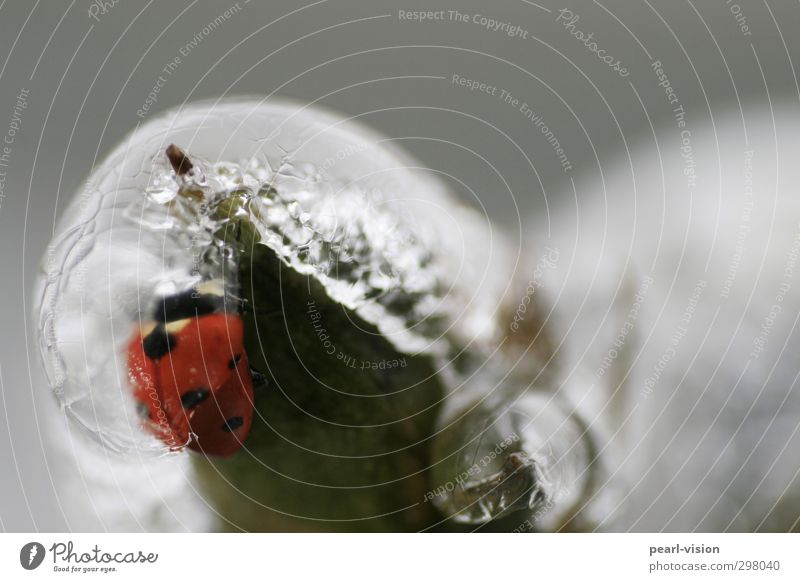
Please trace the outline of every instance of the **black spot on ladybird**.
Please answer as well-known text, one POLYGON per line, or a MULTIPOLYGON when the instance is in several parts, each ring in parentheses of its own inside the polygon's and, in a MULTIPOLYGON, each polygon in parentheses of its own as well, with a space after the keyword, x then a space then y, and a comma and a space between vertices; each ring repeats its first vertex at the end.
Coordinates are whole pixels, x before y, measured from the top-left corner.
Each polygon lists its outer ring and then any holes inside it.
POLYGON ((210 393, 208 389, 204 388, 198 388, 196 389, 187 391, 181 395, 181 399, 182 407, 187 410, 195 407, 208 398, 210 393))
POLYGON ((224 309, 224 298, 219 296, 200 294, 193 290, 189 290, 184 292, 164 297, 159 302, 154 311, 153 316, 156 321, 167 323, 174 321, 216 313, 224 309))
POLYGON ((224 432, 231 432, 239 428, 244 425, 244 420, 242 416, 236 416, 228 419, 226 421, 221 428, 224 432))
POLYGON ((236 354, 228 363, 228 368, 232 370, 234 370, 237 366, 242 357, 242 354, 236 354))
POLYGON ((143 341, 143 349, 146 356, 153 360, 158 360, 172 350, 175 346, 177 342, 175 336, 169 333, 162 327, 158 325, 143 341))

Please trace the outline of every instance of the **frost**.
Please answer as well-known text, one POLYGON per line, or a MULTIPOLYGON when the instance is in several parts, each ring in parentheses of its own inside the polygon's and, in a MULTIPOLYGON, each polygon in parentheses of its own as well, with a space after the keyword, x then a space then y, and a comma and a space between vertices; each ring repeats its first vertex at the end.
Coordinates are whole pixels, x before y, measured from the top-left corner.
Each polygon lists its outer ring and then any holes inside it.
POLYGON ((486 218, 454 201, 437 179, 379 136, 327 112, 286 103, 231 102, 201 103, 150 121, 125 140, 90 177, 67 210, 49 250, 38 282, 36 316, 39 323, 39 341, 49 380, 65 411, 111 450, 122 452, 133 450, 166 454, 165 446, 142 430, 135 414, 127 372, 125 349, 140 321, 147 319, 157 297, 194 287, 201 279, 220 275, 233 258, 213 234, 224 221, 212 218, 217 205, 234 194, 245 202, 239 211, 252 221, 265 243, 291 268, 318 279, 333 300, 352 309, 382 332, 401 353, 426 352, 441 360, 475 342, 481 345, 497 335, 494 312, 508 282, 507 254, 492 235, 486 218), (184 150, 195 167, 184 175, 176 176, 163 152, 172 142, 184 150), (194 195, 178 194, 182 188, 194 195))

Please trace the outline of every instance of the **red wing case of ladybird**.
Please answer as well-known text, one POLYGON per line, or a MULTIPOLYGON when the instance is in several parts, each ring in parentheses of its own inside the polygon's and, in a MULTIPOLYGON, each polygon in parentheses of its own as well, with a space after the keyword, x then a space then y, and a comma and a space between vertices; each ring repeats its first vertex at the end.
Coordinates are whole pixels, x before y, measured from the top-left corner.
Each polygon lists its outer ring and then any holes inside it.
POLYGON ((242 447, 251 427, 253 414, 253 390, 251 374, 243 343, 243 324, 240 316, 224 313, 214 313, 173 321, 143 324, 128 346, 128 368, 137 408, 144 426, 172 449, 179 450, 185 446, 194 451, 218 457, 230 456, 242 447))

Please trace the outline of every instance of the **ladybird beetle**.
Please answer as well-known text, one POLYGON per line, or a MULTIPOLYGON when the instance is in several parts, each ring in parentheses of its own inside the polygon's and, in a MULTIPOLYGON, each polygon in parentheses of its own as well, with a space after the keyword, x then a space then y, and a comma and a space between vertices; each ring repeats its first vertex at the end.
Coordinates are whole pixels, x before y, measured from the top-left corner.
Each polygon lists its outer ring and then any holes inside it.
POLYGON ((212 281, 203 283, 195 289, 162 298, 154 309, 152 321, 143 322, 129 344, 127 353, 129 374, 139 415, 144 425, 173 450, 179 450, 184 446, 210 456, 229 457, 241 447, 250 430, 253 414, 253 379, 244 347, 244 331, 241 316, 224 310, 224 293, 222 285, 212 281))

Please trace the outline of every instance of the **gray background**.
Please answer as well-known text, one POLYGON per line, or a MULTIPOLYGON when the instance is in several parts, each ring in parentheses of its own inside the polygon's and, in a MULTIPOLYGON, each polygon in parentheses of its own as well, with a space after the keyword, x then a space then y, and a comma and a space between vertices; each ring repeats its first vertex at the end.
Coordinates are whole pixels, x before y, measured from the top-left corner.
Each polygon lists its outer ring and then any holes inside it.
MULTIPOLYGON (((548 143, 512 108, 495 97, 452 85, 451 76, 458 74, 507 89, 541 114, 567 151, 576 177, 614 160, 628 143, 672 116, 649 64, 661 59, 693 120, 706 119, 721 109, 772 100, 797 103, 796 63, 800 61, 800 7, 794 2, 741 2, 751 35, 742 34, 726 1, 571 1, 565 5, 543 0, 537 5, 523 0, 408 2, 333 0, 304 4, 283 0, 240 2, 238 11, 195 46, 168 78, 148 116, 186 101, 232 94, 281 95, 318 103, 357 116, 391 137, 408 137, 408 148, 427 166, 456 175, 466 186, 453 186, 468 201, 477 192, 490 215, 515 234, 520 219, 543 210, 544 200, 555 201, 570 184, 548 143), (527 39, 509 37, 472 23, 400 21, 397 11, 423 8, 483 14, 527 29, 527 39), (632 73, 623 80, 554 22, 557 10, 565 6, 580 15, 580 29, 593 32, 604 50, 622 60, 632 73), (514 143, 535 163, 534 175, 514 143)), ((14 141, 0 213, 0 320, 2 324, 0 426, 0 526, 5 531, 58 530, 66 527, 57 506, 58 475, 51 474, 38 423, 44 407, 53 406, 42 380, 38 355, 32 348, 31 287, 56 219, 77 187, 103 155, 140 121, 137 114, 164 68, 209 23, 234 4, 226 2, 138 2, 122 0, 93 20, 86 0, 68 2, 7 0, 0 5, 0 134, 5 134, 20 90, 29 90, 21 127, 14 141)))

